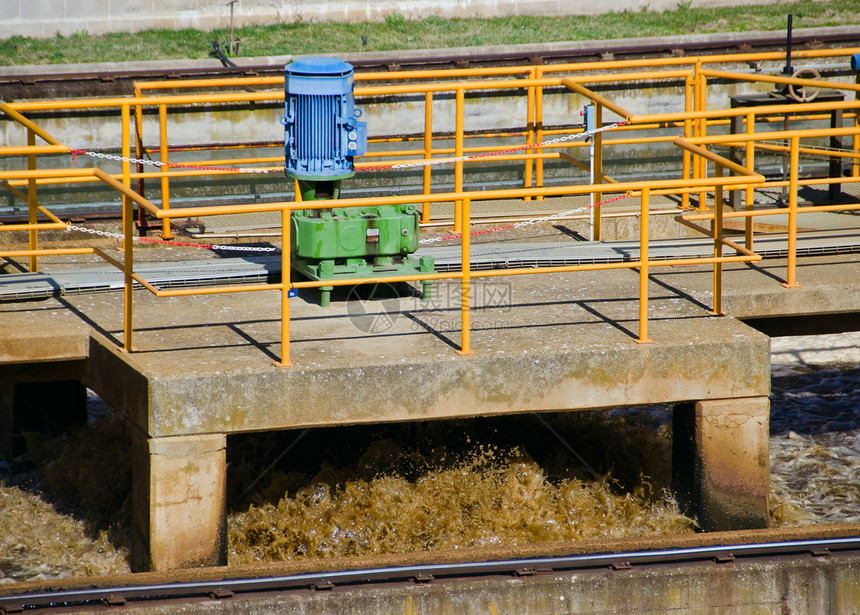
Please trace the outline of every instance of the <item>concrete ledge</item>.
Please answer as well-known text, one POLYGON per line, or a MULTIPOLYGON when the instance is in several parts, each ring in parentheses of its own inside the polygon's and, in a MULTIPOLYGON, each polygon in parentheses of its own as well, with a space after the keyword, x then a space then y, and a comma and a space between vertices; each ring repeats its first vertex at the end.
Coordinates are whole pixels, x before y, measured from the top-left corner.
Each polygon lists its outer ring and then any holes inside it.
POLYGON ((200 613, 232 614, 307 613, 339 615, 346 612, 400 615, 404 613, 515 613, 525 615, 556 613, 594 614, 617 613, 636 615, 676 612, 695 615, 718 613, 744 613, 809 615, 855 613, 860 600, 860 558, 855 554, 837 554, 826 557, 792 556, 777 560, 739 559, 726 564, 703 563, 618 570, 592 570, 564 573, 556 572, 516 578, 498 576, 456 580, 437 579, 429 583, 371 585, 325 591, 299 591, 261 594, 256 596, 238 595, 228 600, 145 605, 147 613, 200 613))
POLYGON ((189 376, 163 376, 153 364, 142 372, 149 382, 149 431, 154 435, 209 432, 224 432, 474 416, 515 412, 580 409, 766 394, 769 386, 769 346, 765 337, 727 318, 718 326, 710 327, 716 338, 731 338, 730 345, 720 341, 696 344, 662 342, 642 349, 631 340, 620 344, 591 344, 590 348, 501 357, 483 354, 446 361, 381 363, 341 368, 265 368, 250 374, 201 374, 189 376))
MULTIPOLYGON (((723 310, 738 319, 856 313, 860 311, 860 286, 856 282, 856 275, 847 272, 860 268, 860 253, 847 253, 839 255, 799 258, 796 270, 798 288, 786 288, 782 286, 787 274, 786 261, 782 259, 768 259, 755 264, 734 264, 724 266, 723 310)), ((706 305, 714 303, 711 281, 699 275, 689 275, 694 270, 655 270, 654 279, 706 305)))
POLYGON ((0 334, 0 364, 19 363, 31 363, 85 359, 88 355, 88 342, 90 327, 76 314, 60 301, 30 301, 0 306, 3 320, 2 334, 0 334))
MULTIPOLYGON (((142 324, 134 340, 139 351, 129 355, 118 350, 112 341, 94 337, 90 358, 90 377, 93 388, 152 437, 489 415, 516 412, 571 410, 654 403, 765 396, 769 390, 769 338, 730 317, 710 317, 701 309, 655 292, 650 335, 654 344, 636 344, 635 300, 605 299, 609 276, 592 273, 576 276, 521 277, 493 292, 508 292, 510 304, 474 311, 472 341, 475 355, 457 356, 459 311, 452 310, 440 285, 440 309, 409 298, 399 300, 397 314, 386 313, 385 302, 368 302, 366 314, 350 314, 352 303, 336 302, 327 310, 296 299, 291 322, 293 368, 278 368, 271 363, 280 356, 277 320, 280 302, 275 293, 265 293, 252 300, 236 295, 189 297, 181 301, 182 310, 169 308, 173 324, 184 320, 190 327, 142 324), (390 328, 379 332, 369 330, 376 318, 391 318, 390 328), (579 300, 562 300, 575 280, 580 281, 579 300)), ((137 303, 139 319, 156 323, 167 306, 142 295, 137 303)))

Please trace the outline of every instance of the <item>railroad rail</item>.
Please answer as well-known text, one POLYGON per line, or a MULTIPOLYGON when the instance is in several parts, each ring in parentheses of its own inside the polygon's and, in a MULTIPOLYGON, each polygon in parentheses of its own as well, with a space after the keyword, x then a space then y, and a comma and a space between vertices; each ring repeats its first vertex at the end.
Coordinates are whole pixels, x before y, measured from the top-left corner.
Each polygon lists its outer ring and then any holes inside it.
POLYGON ((440 563, 312 572, 253 578, 220 578, 200 581, 148 583, 40 591, 0 596, 0 613, 15 613, 30 609, 44 609, 96 604, 119 606, 134 602, 175 600, 203 597, 221 599, 257 592, 282 592, 294 590, 325 589, 383 583, 410 583, 494 575, 529 576, 534 574, 601 568, 625 570, 635 567, 714 561, 720 563, 742 559, 767 558, 805 554, 820 556, 835 553, 860 555, 860 536, 822 539, 793 540, 747 544, 730 544, 543 557, 533 557, 453 563, 440 563))
MULTIPOLYGON (((540 45, 513 45, 488 51, 478 48, 441 49, 432 51, 338 54, 353 65, 358 72, 433 70, 443 68, 473 68, 505 66, 545 65, 596 61, 676 57, 776 51, 785 49, 786 35, 781 32, 711 34, 707 37, 664 37, 555 43, 540 45)), ((262 77, 282 75, 284 66, 293 56, 284 56, 264 62, 258 58, 238 59, 241 63, 235 66, 223 65, 214 59, 210 62, 191 61, 171 67, 151 67, 64 71, 48 66, 41 72, 33 67, 0 67, 0 100, 89 97, 132 94, 134 81, 147 80, 174 81, 223 77, 262 77)), ((794 30, 793 45, 798 50, 857 45, 857 29, 840 27, 794 30)))

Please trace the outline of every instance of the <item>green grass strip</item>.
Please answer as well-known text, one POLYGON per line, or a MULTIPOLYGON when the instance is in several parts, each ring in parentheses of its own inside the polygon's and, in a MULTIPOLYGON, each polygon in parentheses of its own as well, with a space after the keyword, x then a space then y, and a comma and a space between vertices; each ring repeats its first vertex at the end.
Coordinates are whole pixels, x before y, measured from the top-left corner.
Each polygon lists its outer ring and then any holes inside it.
MULTIPOLYGON (((765 5, 700 9, 692 7, 696 0, 680 0, 676 10, 660 12, 644 11, 584 16, 551 17, 504 17, 489 19, 444 19, 433 17, 412 21, 395 14, 378 23, 302 22, 237 28, 234 35, 241 39, 238 56, 245 57, 336 53, 518 44, 731 32, 785 30, 787 14, 794 13, 794 28, 803 28, 860 24, 860 0, 799 1, 765 5)), ((86 32, 40 39, 17 36, 0 40, 0 65, 48 64, 206 58, 210 55, 213 39, 225 45, 229 35, 226 29, 203 31, 185 29, 91 35, 86 32)))

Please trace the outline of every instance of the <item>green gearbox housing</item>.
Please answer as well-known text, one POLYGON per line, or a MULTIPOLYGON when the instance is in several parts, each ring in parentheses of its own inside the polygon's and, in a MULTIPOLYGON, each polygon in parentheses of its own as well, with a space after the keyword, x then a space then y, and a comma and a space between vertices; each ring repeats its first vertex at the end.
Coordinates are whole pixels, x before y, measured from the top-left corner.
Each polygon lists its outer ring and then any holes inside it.
MULTIPOLYGON (((409 255, 418 249, 419 213, 412 204, 364 207, 346 207, 321 210, 315 209, 294 211, 292 215, 291 249, 293 269, 312 280, 323 280, 378 277, 382 280, 388 276, 435 272, 433 258, 425 255, 418 259, 409 255)), ((321 306, 329 305, 331 285, 321 289, 321 306)), ((424 301, 430 298, 430 281, 422 281, 424 301)))
MULTIPOLYGON (((285 130, 285 174, 297 182, 297 200, 339 199, 340 181, 354 175, 354 157, 364 155, 367 144, 367 124, 357 119, 360 114, 354 107, 354 71, 351 65, 336 58, 304 57, 284 67, 285 87, 285 108, 281 120, 285 130)), ((291 218, 291 250, 292 268, 310 279, 321 281, 366 278, 378 278, 434 272, 432 257, 415 258, 408 256, 418 248, 418 213, 412 204, 365 207, 342 207, 293 211, 291 218)), ((332 286, 321 286, 321 306, 329 305, 332 286)), ((431 281, 422 281, 424 298, 429 299, 431 281)))

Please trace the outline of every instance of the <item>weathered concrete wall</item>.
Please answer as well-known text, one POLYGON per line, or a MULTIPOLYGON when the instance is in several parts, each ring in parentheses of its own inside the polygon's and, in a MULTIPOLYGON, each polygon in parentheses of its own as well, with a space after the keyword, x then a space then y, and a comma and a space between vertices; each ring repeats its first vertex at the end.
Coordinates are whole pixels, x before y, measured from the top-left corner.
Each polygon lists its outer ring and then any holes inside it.
MULTIPOLYGON (((483 351, 465 361, 450 360, 454 355, 433 336, 414 334, 410 317, 397 320, 384 338, 367 337, 332 307, 328 324, 315 321, 310 332, 305 330, 299 302, 294 302, 291 329, 296 338, 306 333, 320 339, 336 335, 339 353, 334 357, 331 344, 308 350, 315 358, 311 363, 299 357, 301 368, 284 370, 260 361, 255 352, 248 363, 234 350, 229 368, 206 352, 204 358, 183 353, 124 354, 94 338, 89 386, 152 437, 160 438, 208 433, 233 433, 263 430, 494 415, 507 413, 599 408, 641 404, 764 396, 769 392, 768 338, 729 318, 703 319, 693 329, 684 321, 662 321, 651 336, 660 343, 640 346, 616 329, 597 322, 592 326, 567 312, 551 317, 556 337, 566 341, 560 346, 536 345, 533 331, 513 326, 505 329, 504 344, 497 346, 477 329, 472 339, 483 351), (128 400, 131 386, 145 397, 128 400), (394 338, 398 339, 395 357, 387 358, 394 338), (573 318, 579 322, 577 327, 565 326, 573 318)), ((511 296, 560 298, 561 292, 541 292, 540 281, 529 280, 511 296)), ((205 301, 188 303, 190 316, 219 311, 218 307, 205 301)), ((524 307, 500 315, 511 324, 527 317, 532 310, 524 307)), ((136 342, 143 348, 148 342, 142 326, 136 342)), ((276 312, 277 305, 270 303, 260 317, 276 312)), ((295 342, 293 352, 300 353, 307 347, 295 342)), ((220 345, 207 333, 207 344, 220 345)))
MULTIPOLYGON (((630 615, 665 613, 740 615, 749 613, 783 615, 854 614, 860 601, 860 558, 851 553, 815 558, 805 555, 770 561, 738 559, 732 563, 640 568, 628 570, 590 570, 567 573, 559 572, 517 578, 500 576, 407 585, 369 585, 331 591, 302 591, 240 595, 227 600, 161 604, 129 603, 122 612, 158 614, 186 613, 265 615, 276 613, 312 614, 373 613, 382 615, 412 613, 456 613, 460 614, 515 613, 524 615, 624 613, 630 615)), ((76 612, 103 613, 104 606, 93 606, 76 612)))
MULTIPOLYGON (((507 15, 537 15, 598 14, 610 11, 673 10, 678 7, 678 0, 598 0, 591 2, 571 2, 563 0, 388 0, 378 1, 326 0, 320 3, 309 0, 240 0, 234 7, 234 25, 289 23, 300 21, 377 21, 396 13, 411 19, 422 19, 432 15, 442 17, 491 17, 507 15)), ((159 28, 171 29, 192 28, 207 30, 229 26, 230 10, 225 0, 89 0, 4 0, 0 5, 0 31, 3 37, 18 35, 49 37, 58 32, 65 35, 86 31, 92 34, 159 28)), ((750 4, 776 4, 778 0, 694 0, 697 8, 750 4)))

